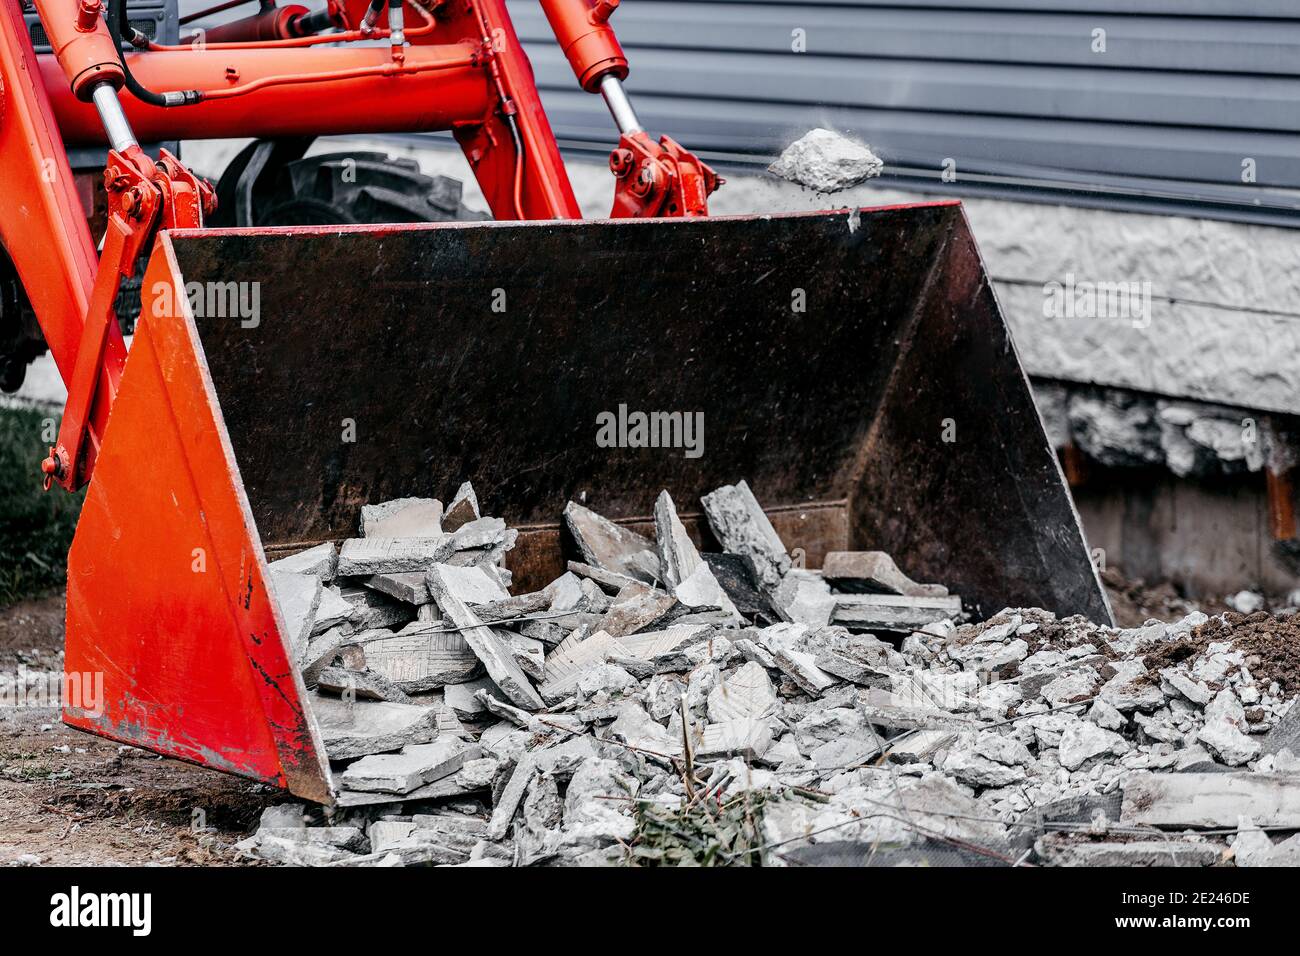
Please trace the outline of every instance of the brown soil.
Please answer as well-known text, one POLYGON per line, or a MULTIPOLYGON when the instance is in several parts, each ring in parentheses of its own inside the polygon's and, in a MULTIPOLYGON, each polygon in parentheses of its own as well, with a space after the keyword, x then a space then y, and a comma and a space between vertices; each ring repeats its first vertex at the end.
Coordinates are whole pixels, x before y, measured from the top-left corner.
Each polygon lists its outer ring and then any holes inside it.
MULTIPOLYGON (((89 735, 62 725, 56 708, 0 706, 0 866, 13 865, 21 855, 34 854, 45 864, 84 865, 225 865, 239 862, 229 846, 250 831, 263 807, 284 799, 278 791, 89 735)), ((25 602, 0 611, 0 670, 12 673, 20 663, 31 669, 59 669, 62 654, 63 605, 61 596, 25 602)))
POLYGON ((1151 586, 1140 580, 1127 580, 1117 568, 1107 567, 1100 575, 1109 597, 1116 623, 1120 628, 1138 627, 1149 620, 1176 621, 1197 609, 1212 616, 1228 610, 1227 606, 1221 599, 1211 598, 1192 601, 1183 597, 1167 582, 1151 586))
POLYGON ((1300 692, 1300 614, 1280 618, 1263 611, 1248 615, 1229 612, 1221 618, 1214 618, 1194 630, 1188 640, 1201 642, 1230 641, 1235 649, 1244 652, 1246 666, 1258 683, 1265 687, 1275 680, 1286 697, 1300 692))
POLYGON ((11 671, 21 663, 31 669, 59 669, 62 655, 64 627, 64 602, 62 593, 41 598, 30 599, 0 610, 0 668, 11 671))

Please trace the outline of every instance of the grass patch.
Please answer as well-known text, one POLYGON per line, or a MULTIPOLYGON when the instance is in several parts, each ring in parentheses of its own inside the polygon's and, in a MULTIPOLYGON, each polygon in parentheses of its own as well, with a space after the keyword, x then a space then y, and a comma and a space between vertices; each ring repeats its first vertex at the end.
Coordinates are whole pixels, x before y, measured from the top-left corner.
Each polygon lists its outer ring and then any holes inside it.
POLYGON ((49 439, 50 430, 58 427, 58 413, 37 409, 0 407, 0 607, 5 607, 25 598, 39 596, 62 587, 66 579, 66 560, 85 492, 70 495, 58 488, 43 492, 40 465, 53 441, 49 439))

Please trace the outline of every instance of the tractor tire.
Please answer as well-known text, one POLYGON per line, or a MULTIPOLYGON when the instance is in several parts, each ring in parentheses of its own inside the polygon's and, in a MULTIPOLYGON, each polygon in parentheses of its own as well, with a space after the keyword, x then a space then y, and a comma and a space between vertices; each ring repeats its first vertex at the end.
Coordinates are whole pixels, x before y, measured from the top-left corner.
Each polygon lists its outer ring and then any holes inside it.
POLYGON ((382 153, 353 153, 318 154, 288 162, 280 169, 271 188, 254 194, 253 219, 258 226, 406 223, 485 220, 490 217, 462 204, 462 182, 449 177, 424 175, 414 159, 391 157, 382 153))

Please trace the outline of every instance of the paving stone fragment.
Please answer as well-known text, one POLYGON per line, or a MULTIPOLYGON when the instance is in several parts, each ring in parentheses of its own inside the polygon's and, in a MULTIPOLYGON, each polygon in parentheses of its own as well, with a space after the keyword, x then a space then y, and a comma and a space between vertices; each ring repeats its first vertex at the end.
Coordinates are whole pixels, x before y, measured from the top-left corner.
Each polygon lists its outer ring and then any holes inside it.
POLYGON ((306 651, 323 587, 321 580, 313 575, 285 572, 272 572, 271 577, 272 589, 280 609, 281 617, 286 629, 284 633, 292 659, 299 662, 306 651))
POLYGON ((341 667, 329 666, 321 669, 316 680, 319 690, 351 697, 357 700, 372 700, 399 703, 410 703, 410 697, 395 684, 379 673, 351 671, 341 667))
POLYGON ((443 504, 437 499, 408 497, 386 501, 380 504, 363 506, 361 516, 361 532, 363 537, 412 537, 439 538, 445 532, 442 526, 443 504))
POLYGON ((772 732, 767 720, 748 718, 739 718, 716 723, 711 723, 704 727, 702 736, 695 752, 698 759, 709 760, 732 756, 738 756, 746 760, 760 759, 772 745, 772 732))
POLYGON ((708 695, 708 714, 711 722, 718 723, 741 719, 763 720, 775 709, 777 702, 775 690, 766 670, 759 664, 750 662, 737 669, 708 695))
POLYGON ((835 551, 827 553, 822 566, 822 577, 839 591, 847 593, 877 593, 919 597, 941 597, 948 595, 947 588, 941 585, 917 583, 901 571, 888 553, 880 551, 835 551))
POLYGON ((609 609, 601 620, 600 629, 615 637, 622 637, 636 632, 658 620, 677 603, 677 599, 670 594, 637 582, 632 582, 619 591, 609 609))
POLYGON ((442 528, 448 532, 454 532, 467 524, 481 517, 478 499, 471 483, 467 481, 462 484, 448 506, 442 519, 442 528))
POLYGON ((607 571, 633 578, 645 583, 656 584, 660 579, 659 563, 654 543, 644 536, 625 526, 617 524, 575 502, 569 501, 563 512, 564 521, 586 564, 607 571))
POLYGON ((481 670, 480 660, 461 633, 447 633, 435 624, 414 622, 397 633, 373 632, 356 641, 364 648, 366 665, 372 671, 382 675, 408 693, 418 693, 471 679, 481 670))
POLYGON ((778 612, 787 621, 815 627, 825 626, 829 623, 838 598, 831 593, 830 585, 816 572, 794 567, 785 575, 773 598, 773 602, 778 612))
POLYGON ((785 573, 790 570, 791 561, 783 543, 746 482, 742 480, 735 485, 725 485, 704 496, 701 500, 708 523, 724 551, 749 558, 753 563, 760 583, 765 589, 773 590, 778 587, 785 573))
POLYGON ((542 698, 518 665, 508 645, 490 628, 483 625, 466 604, 455 592, 453 584, 458 578, 457 573, 444 565, 436 565, 428 573, 430 590, 443 614, 462 629, 462 634, 471 649, 483 663, 488 674, 507 697, 518 706, 533 710, 541 709, 544 705, 542 698))
POLYGON ((350 539, 344 542, 340 550, 337 574, 342 575, 357 576, 422 571, 432 564, 446 544, 447 535, 437 537, 417 538, 370 538, 350 539))
POLYGON ((405 794, 419 787, 455 773, 460 769, 466 759, 475 759, 479 754, 478 748, 457 739, 440 739, 431 743, 406 745, 398 754, 368 755, 353 763, 342 773, 341 780, 344 788, 353 791, 405 794))
POLYGON ((917 597, 882 594, 835 595, 830 622, 858 630, 898 630, 917 629, 956 617, 961 614, 960 597, 917 597))
POLYGON ((306 549, 293 555, 270 562, 268 566, 272 574, 291 573, 316 577, 324 583, 331 581, 335 575, 338 555, 336 545, 332 542, 326 542, 320 545, 306 549))

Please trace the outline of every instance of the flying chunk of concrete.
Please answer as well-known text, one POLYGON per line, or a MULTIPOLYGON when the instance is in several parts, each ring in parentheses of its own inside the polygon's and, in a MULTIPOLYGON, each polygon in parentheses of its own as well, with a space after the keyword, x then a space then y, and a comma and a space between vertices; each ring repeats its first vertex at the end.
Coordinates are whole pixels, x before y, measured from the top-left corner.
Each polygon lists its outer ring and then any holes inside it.
POLYGON ((884 163, 866 145, 827 129, 815 128, 790 145, 767 170, 775 175, 821 193, 838 192, 880 175, 884 163))

